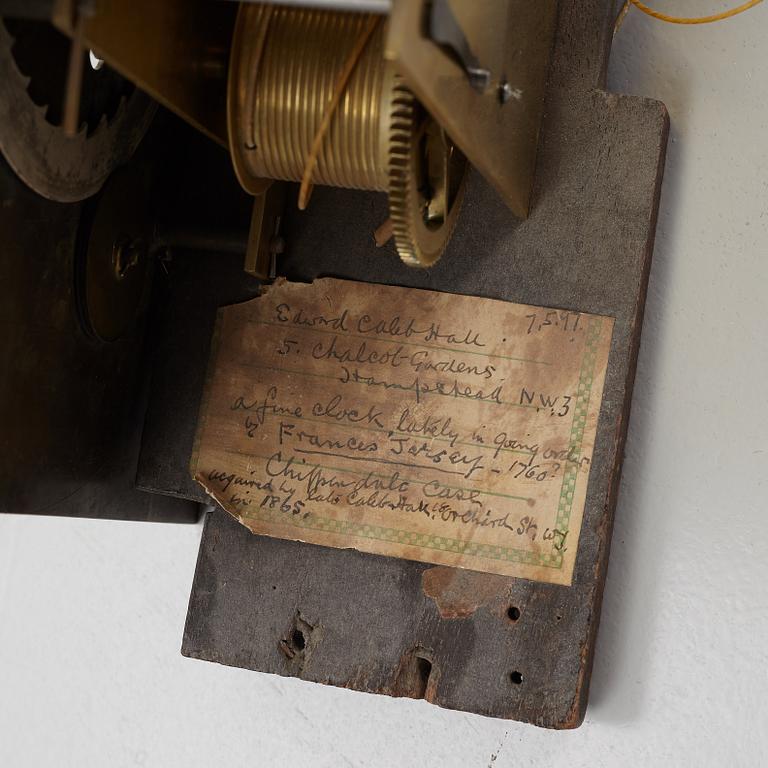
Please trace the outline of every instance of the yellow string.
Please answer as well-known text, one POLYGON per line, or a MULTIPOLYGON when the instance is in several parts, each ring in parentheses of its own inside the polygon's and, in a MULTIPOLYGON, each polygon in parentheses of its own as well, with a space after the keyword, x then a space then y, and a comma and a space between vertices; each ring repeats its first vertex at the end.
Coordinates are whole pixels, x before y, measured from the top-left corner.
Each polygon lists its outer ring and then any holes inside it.
POLYGON ((377 15, 372 15, 363 29, 336 80, 330 101, 327 106, 305 162, 304 170, 300 185, 298 204, 299 210, 305 210, 312 191, 312 175, 317 163, 325 135, 330 125, 332 118, 358 62, 381 17, 377 15))
POLYGON ((639 0, 629 0, 636 8, 651 17, 670 23, 687 25, 708 23, 715 22, 735 16, 759 4, 763 0, 749 0, 741 5, 719 13, 707 16, 690 18, 670 15, 657 11, 647 6, 639 0))

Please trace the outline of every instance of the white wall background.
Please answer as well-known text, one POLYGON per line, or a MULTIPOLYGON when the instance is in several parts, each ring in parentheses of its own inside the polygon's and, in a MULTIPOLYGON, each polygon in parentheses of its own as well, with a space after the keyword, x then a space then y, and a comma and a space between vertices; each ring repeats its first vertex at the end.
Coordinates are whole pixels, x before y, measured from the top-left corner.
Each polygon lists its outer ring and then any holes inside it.
MULTIPOLYGON (((548 766, 768 766, 768 520, 768 342, 768 3, 729 21, 702 27, 678 27, 657 22, 631 11, 615 43, 610 75, 611 89, 663 99, 671 112, 672 130, 631 427, 587 720, 578 731, 560 733, 438 709, 425 703, 366 695, 184 659, 179 650, 201 527, 0 516, 0 766, 318 766, 548 766)), ((718 0, 657 0, 658 8, 696 14, 728 6, 718 0)))

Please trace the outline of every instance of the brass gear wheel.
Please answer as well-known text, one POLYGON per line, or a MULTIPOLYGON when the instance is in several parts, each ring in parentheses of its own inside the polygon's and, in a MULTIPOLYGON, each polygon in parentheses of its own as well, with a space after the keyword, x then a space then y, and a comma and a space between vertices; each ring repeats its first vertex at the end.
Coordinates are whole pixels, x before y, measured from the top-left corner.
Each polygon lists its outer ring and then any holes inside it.
POLYGON ((392 94, 389 137, 388 198, 396 248, 403 262, 414 267, 430 267, 440 258, 453 232, 458 216, 464 193, 466 172, 466 160, 441 127, 423 109, 411 91, 405 86, 400 77, 396 76, 392 94))
MULTIPOLYGON (((429 267, 440 257, 454 228, 462 199, 466 160, 442 130, 426 112, 385 57, 384 24, 378 23, 365 37, 324 133, 310 182, 352 189, 387 191, 396 247, 401 259, 410 266, 429 267)), ((252 194, 262 194, 272 180, 301 181, 319 129, 338 86, 339 73, 344 71, 370 24, 369 15, 247 3, 239 11, 230 58, 228 89, 228 132, 235 171, 243 187, 252 194)))

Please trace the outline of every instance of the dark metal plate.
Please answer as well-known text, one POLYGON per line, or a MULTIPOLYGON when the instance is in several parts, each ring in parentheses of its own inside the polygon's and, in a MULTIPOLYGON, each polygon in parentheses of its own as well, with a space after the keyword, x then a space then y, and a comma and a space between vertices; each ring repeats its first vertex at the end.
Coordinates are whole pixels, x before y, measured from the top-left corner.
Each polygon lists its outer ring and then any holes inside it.
POLYGON ((82 206, 50 202, 33 193, 15 176, 6 163, 0 160, 0 231, 4 248, 0 262, 0 323, 3 331, 0 343, 0 512, 183 522, 194 522, 199 515, 196 503, 154 496, 133 488, 146 396, 147 373, 143 353, 144 324, 139 317, 119 340, 106 344, 89 337, 80 323, 76 298, 75 244, 82 206))

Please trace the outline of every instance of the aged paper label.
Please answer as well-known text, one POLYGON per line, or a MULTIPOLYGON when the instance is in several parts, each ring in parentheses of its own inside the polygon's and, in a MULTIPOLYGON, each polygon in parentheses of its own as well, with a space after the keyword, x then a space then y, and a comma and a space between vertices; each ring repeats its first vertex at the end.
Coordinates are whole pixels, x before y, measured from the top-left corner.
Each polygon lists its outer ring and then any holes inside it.
POLYGON ((255 300, 221 309, 192 463, 192 474, 224 508, 255 533, 554 583, 570 584, 577 548, 613 325, 612 318, 465 296, 323 278, 309 285, 280 281, 255 300))

